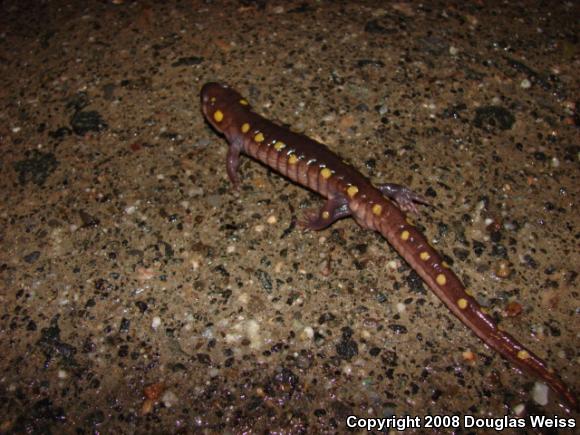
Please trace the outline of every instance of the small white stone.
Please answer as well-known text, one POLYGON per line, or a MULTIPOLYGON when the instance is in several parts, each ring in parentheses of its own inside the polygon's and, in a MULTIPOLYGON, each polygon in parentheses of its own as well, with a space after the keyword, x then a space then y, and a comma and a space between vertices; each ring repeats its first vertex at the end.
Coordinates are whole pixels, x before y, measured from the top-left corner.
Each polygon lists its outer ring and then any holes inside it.
POLYGON ((538 404, 543 406, 547 405, 548 401, 548 388, 546 384, 539 382, 535 382, 534 385, 532 393, 533 399, 538 404))
POLYGON ((246 330, 249 338, 253 341, 259 338, 260 325, 257 321, 252 319, 253 320, 248 320, 246 324, 246 330))
POLYGON ((161 322, 161 318, 157 316, 156 316, 152 319, 151 327, 155 330, 160 326, 161 322))
POLYGON ((520 86, 521 88, 525 89, 529 89, 531 87, 531 83, 530 80, 526 79, 525 79, 521 81, 520 86))
POLYGON ((211 340, 214 336, 212 328, 206 328, 202 333, 201 335, 204 339, 209 340, 211 340))
POLYGON ((308 326, 303 329, 303 338, 306 339, 313 339, 314 335, 314 331, 312 327, 308 326))
POLYGON ((170 408, 178 403, 178 399, 175 393, 170 390, 168 390, 163 394, 161 398, 161 402, 166 406, 164 407, 170 408))
POLYGON ((238 297, 238 299, 239 303, 243 304, 247 304, 249 301, 249 295, 246 293, 241 293, 238 297))
POLYGON ((331 114, 324 115, 322 119, 325 122, 329 123, 335 121, 336 117, 333 113, 329 113, 331 114))
POLYGON ((514 415, 518 416, 522 416, 525 410, 525 406, 522 402, 514 407, 514 415))

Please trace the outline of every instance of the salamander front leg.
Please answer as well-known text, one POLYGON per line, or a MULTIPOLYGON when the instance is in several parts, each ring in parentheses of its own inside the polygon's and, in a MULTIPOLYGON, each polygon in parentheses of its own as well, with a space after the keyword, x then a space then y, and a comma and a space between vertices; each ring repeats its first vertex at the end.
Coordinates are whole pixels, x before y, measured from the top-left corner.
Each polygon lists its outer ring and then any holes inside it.
POLYGON ((318 210, 313 209, 306 211, 303 219, 298 223, 306 230, 311 230, 318 231, 328 227, 339 219, 350 216, 351 214, 348 204, 348 201, 345 197, 337 196, 326 201, 324 205, 318 210))
POLYGON ((395 183, 385 183, 376 187, 381 191, 382 194, 396 202, 400 209, 406 212, 411 212, 417 214, 419 213, 415 203, 426 205, 431 205, 425 198, 406 187, 395 183))
POLYGON ((240 158, 242 147, 242 142, 238 140, 234 140, 229 145, 226 160, 226 167, 228 176, 235 190, 238 190, 240 185, 240 178, 239 174, 240 158))

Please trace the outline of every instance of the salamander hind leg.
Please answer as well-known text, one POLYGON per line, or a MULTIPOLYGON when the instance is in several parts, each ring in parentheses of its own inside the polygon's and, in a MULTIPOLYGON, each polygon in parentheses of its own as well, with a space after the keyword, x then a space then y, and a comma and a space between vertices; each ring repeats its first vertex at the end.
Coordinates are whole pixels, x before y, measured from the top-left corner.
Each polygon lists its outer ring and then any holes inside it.
POLYGON ((350 216, 351 212, 348 206, 348 201, 345 197, 337 196, 326 201, 324 205, 319 209, 313 209, 306 211, 303 218, 298 224, 305 229, 303 230, 311 230, 318 231, 327 228, 339 219, 350 216))
POLYGON ((415 203, 426 205, 431 205, 425 198, 406 187, 399 184, 391 183, 387 183, 377 186, 377 188, 382 194, 396 202, 400 209, 406 212, 411 212, 417 214, 419 213, 415 203))

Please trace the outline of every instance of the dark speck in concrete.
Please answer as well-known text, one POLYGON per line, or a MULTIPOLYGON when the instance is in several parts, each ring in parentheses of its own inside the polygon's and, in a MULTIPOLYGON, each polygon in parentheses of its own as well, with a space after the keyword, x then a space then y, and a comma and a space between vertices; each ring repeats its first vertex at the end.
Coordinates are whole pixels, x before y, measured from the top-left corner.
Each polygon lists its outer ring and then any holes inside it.
POLYGON ((60 140, 64 139, 65 137, 71 135, 73 132, 70 128, 66 127, 60 127, 56 129, 56 130, 48 132, 49 137, 53 139, 60 140))
POLYGON ((80 136, 82 136, 91 131, 99 132, 107 128, 107 124, 102 118, 99 112, 93 110, 91 111, 79 111, 74 114, 70 121, 71 127, 74 133, 80 136))
POLYGON ((201 64, 204 61, 203 57, 193 56, 189 56, 191 57, 182 57, 177 60, 173 63, 170 65, 174 67, 185 66, 192 66, 201 64))
POLYGON ((24 261, 30 264, 31 264, 37 261, 40 256, 40 251, 34 251, 28 254, 23 257, 24 261))
POLYGON ((424 284, 422 280, 417 273, 413 270, 412 271, 411 270, 406 278, 406 281, 411 291, 421 294, 426 294, 426 290, 424 284))
POLYGON ((364 28, 365 32, 367 32, 371 34, 392 34, 396 32, 396 29, 392 28, 388 28, 385 26, 379 23, 379 20, 370 20, 365 24, 364 28))
POLYGON ((41 336, 37 343, 37 344, 42 351, 45 357, 44 368, 48 368, 55 358, 59 358, 59 359, 65 367, 70 367, 78 365, 75 360, 76 348, 69 344, 62 341, 60 335, 61 331, 58 324, 58 315, 52 318, 49 326, 42 329, 41 332, 41 336))
POLYGON ((499 129, 500 130, 507 130, 511 129, 515 121, 515 118, 513 114, 505 108, 500 106, 486 106, 477 109, 473 123, 476 127, 487 130, 499 129))
POLYGON ((404 325, 396 324, 389 324, 388 327, 396 334, 405 334, 409 331, 407 329, 404 325))
POLYGON ((384 62, 380 60, 370 59, 361 59, 357 61, 357 68, 361 68, 369 66, 380 68, 384 67, 385 66, 384 62))
POLYGON ((35 150, 33 150, 26 159, 21 160, 14 163, 14 168, 18 173, 18 180, 21 185, 26 185, 29 181, 39 186, 43 186, 48 178, 56 169, 58 165, 58 162, 54 154, 50 152, 46 153, 35 150))
POLYGON ((101 221, 96 217, 83 210, 80 210, 79 213, 82 223, 82 227, 87 228, 93 227, 97 227, 101 221))
POLYGON ((356 341, 352 337, 353 332, 349 327, 344 327, 342 333, 342 337, 340 341, 336 346, 336 351, 338 356, 343 359, 349 360, 358 354, 358 345, 356 341))

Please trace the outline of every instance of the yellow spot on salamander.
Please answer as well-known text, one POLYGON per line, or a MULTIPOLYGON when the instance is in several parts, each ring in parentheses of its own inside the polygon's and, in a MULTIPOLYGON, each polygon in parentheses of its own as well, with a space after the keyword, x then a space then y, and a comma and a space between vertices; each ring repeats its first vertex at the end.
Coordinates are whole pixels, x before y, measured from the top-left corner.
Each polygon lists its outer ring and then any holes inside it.
POLYGON ((379 204, 375 204, 374 206, 373 204, 372 210, 373 214, 377 215, 377 216, 381 215, 382 211, 382 206, 379 204))
POLYGON ((332 171, 330 169, 326 168, 322 168, 322 169, 320 172, 321 176, 325 179, 329 179, 332 175, 332 171))
POLYGON ((243 133, 247 133, 250 129, 250 124, 248 123, 244 123, 241 127, 241 132, 243 133))
POLYGON ((468 301, 466 299, 462 298, 460 298, 457 302, 458 307, 463 310, 467 308, 468 304, 468 301))
POLYGON ((323 219, 329 219, 330 215, 331 214, 327 211, 323 211, 322 214, 323 219))
POLYGON ((295 154, 290 154, 288 158, 288 163, 291 164, 295 164, 297 163, 299 159, 298 158, 295 154))
POLYGON ((463 290, 465 291, 464 292, 468 295, 472 297, 474 297, 474 294, 472 290, 467 288, 463 290))
POLYGON ((422 251, 419 256, 421 260, 426 261, 430 259, 430 254, 426 251, 422 251))
POLYGON ((215 97, 211 97, 210 100, 211 103, 214 104, 216 100, 216 98, 215 97))
POLYGON ((414 225, 414 221, 409 217, 407 216, 406 218, 406 222, 410 225, 414 225))
POLYGON ((450 267, 448 263, 446 262, 444 260, 441 264, 443 268, 448 268, 450 267))
POLYGON ((443 274, 438 274, 436 278, 437 285, 438 284, 442 286, 446 284, 447 280, 445 275, 443 274))
POLYGON ((528 351, 524 350, 520 350, 517 354, 517 357, 520 359, 525 360, 531 357, 528 351))
POLYGON ((286 144, 280 141, 276 141, 276 144, 275 142, 274 147, 276 151, 280 151, 286 147, 286 144))
POLYGON ((255 135, 254 140, 259 143, 264 141, 264 135, 260 132, 259 132, 255 135))
POLYGON ((248 101, 244 99, 241 99, 239 102, 240 104, 245 106, 249 105, 248 101))
POLYGON ((401 236, 400 236, 403 241, 407 241, 409 239, 410 235, 409 231, 405 230, 403 232, 402 230, 401 236))
POLYGON ((347 188, 347 194, 350 198, 354 198, 358 192, 358 188, 356 186, 352 185, 347 188))
POLYGON ((221 110, 216 110, 214 113, 214 120, 217 122, 221 122, 223 120, 224 116, 223 112, 219 111, 221 110))

